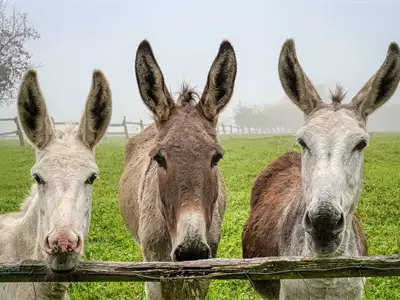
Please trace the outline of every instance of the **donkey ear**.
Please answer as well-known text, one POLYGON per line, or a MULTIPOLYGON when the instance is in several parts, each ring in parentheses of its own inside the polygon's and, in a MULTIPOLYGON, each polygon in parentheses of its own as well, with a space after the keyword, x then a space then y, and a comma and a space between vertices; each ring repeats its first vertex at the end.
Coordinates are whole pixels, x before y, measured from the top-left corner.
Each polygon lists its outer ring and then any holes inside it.
POLYGON ((388 47, 386 58, 379 70, 374 74, 352 100, 352 103, 361 114, 363 118, 365 118, 390 99, 396 90, 400 80, 400 51, 399 46, 393 42, 388 47))
POLYGON ((302 69, 298 60, 295 47, 295 43, 293 39, 287 39, 282 47, 279 58, 278 69, 281 84, 286 94, 291 100, 295 104, 307 115, 316 107, 318 103, 322 101, 315 88, 302 69))
POLYGON ((106 78, 102 72, 98 70, 94 70, 92 77, 92 83, 88 98, 87 98, 85 110, 80 122, 77 136, 92 150, 101 140, 106 133, 112 116, 112 96, 110 88, 106 78))
POLYGON ((151 46, 147 40, 143 40, 139 45, 136 53, 135 68, 136 76, 140 94, 145 104, 153 113, 156 121, 161 122, 167 120, 171 112, 175 105, 165 84, 163 75, 153 53, 151 46))
POLYGON ((53 126, 50 118, 47 112, 46 104, 41 92, 36 71, 30 69, 25 74, 23 78, 19 92, 17 103, 18 111, 18 118, 22 129, 28 139, 36 148, 41 149, 45 147, 45 146, 53 136, 54 132, 53 126))
POLYGON ((220 112, 227 104, 230 100, 233 93, 237 69, 237 63, 234 49, 230 42, 225 40, 220 45, 219 51, 213 62, 208 74, 207 82, 200 101, 199 105, 206 118, 212 121, 216 120, 220 112))

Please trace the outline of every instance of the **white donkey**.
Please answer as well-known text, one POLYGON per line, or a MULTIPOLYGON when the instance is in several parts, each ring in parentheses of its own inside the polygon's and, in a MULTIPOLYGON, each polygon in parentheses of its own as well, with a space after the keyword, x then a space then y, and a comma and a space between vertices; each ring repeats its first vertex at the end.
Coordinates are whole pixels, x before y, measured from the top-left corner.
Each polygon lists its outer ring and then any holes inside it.
MULTIPOLYGON (((23 79, 18 98, 18 115, 22 129, 30 142, 36 149, 36 162, 31 171, 33 179, 37 182, 31 188, 30 195, 26 198, 19 211, 0 216, 0 262, 12 262, 30 259, 43 261, 52 272, 70 272, 76 267, 84 251, 84 241, 89 229, 92 199, 92 185, 99 172, 95 160, 94 148, 106 133, 111 118, 112 110, 111 92, 105 76, 98 70, 93 72, 92 84, 85 110, 77 130, 72 127, 62 131, 55 131, 39 86, 36 71, 28 70, 23 79)), ((53 299, 69 299, 67 292, 68 283, 1 283, 0 288, 0 300, 53 299)))

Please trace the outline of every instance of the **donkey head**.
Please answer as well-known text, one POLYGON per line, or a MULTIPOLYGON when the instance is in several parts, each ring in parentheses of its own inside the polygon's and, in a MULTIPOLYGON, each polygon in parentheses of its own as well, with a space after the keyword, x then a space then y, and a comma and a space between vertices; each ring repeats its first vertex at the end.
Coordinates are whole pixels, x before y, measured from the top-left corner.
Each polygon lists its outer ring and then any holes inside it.
POLYGON ((112 108, 110 88, 103 74, 99 71, 93 72, 92 86, 86 104, 84 113, 76 133, 71 129, 60 132, 55 131, 39 86, 36 71, 30 70, 24 76, 18 98, 18 114, 21 126, 27 138, 37 151, 36 162, 31 171, 33 177, 37 184, 38 198, 38 241, 37 250, 43 253, 46 262, 50 269, 56 272, 70 271, 74 269, 83 253, 83 243, 89 229, 92 197, 92 185, 99 172, 95 160, 94 149, 105 134, 110 121, 112 108))
POLYGON ((306 232, 306 240, 311 250, 319 254, 328 254, 337 252, 346 235, 346 231, 351 225, 352 217, 357 207, 361 191, 362 179, 363 149, 368 145, 369 137, 366 127, 367 117, 379 107, 389 100, 397 88, 400 78, 400 49, 396 43, 391 43, 388 49, 386 58, 379 70, 370 79, 349 104, 341 104, 345 94, 339 85, 336 92, 331 95, 331 103, 323 103, 311 82, 303 71, 298 61, 295 49, 294 41, 289 39, 283 45, 279 59, 279 74, 282 85, 287 95, 305 114, 305 125, 297 132, 297 139, 302 148, 302 187, 307 206, 303 221, 303 226, 306 232))
POLYGON ((212 219, 215 204, 219 195, 219 180, 218 161, 223 157, 223 151, 217 138, 216 126, 219 113, 228 103, 233 92, 236 73, 236 59, 233 47, 228 41, 222 42, 218 53, 209 72, 207 82, 200 100, 196 104, 196 93, 184 85, 176 104, 172 98, 165 84, 163 75, 154 55, 150 45, 147 41, 143 41, 137 49, 136 62, 136 76, 141 96, 144 102, 153 113, 158 132, 156 147, 149 154, 158 168, 158 173, 160 208, 166 222, 172 243, 172 259, 180 261, 210 258, 212 254, 207 239, 207 235, 212 219))

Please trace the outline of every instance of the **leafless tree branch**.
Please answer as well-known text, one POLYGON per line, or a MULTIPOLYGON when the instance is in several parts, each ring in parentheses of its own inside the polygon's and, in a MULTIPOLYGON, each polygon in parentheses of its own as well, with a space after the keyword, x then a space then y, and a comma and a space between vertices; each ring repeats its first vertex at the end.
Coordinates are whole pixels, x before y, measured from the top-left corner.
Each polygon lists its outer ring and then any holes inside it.
POLYGON ((25 48, 26 42, 30 40, 39 39, 40 37, 39 33, 32 27, 28 23, 27 14, 21 12, 15 8, 11 8, 11 13, 9 11, 6 0, 0 0, 0 107, 3 106, 10 105, 15 97, 18 87, 19 82, 23 74, 28 68, 37 67, 31 61, 31 55, 25 48))

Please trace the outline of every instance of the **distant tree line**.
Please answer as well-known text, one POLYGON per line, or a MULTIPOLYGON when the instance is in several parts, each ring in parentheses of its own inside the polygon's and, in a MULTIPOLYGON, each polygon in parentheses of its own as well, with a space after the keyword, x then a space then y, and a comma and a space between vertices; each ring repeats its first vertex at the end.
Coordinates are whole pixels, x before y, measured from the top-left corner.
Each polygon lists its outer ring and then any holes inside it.
POLYGON ((236 125, 242 127, 254 127, 262 129, 282 127, 286 129, 296 130, 303 123, 303 114, 296 106, 287 100, 288 101, 283 101, 275 105, 266 104, 262 105, 251 105, 240 103, 234 110, 234 114, 233 118, 236 125))
MULTIPOLYGON (((304 115, 289 99, 285 98, 276 104, 252 105, 241 103, 234 109, 233 120, 237 126, 246 127, 254 127, 264 129, 282 127, 296 132, 304 123, 304 115)), ((388 103, 381 107, 368 121, 367 127, 369 131, 400 131, 400 89, 388 103)))

